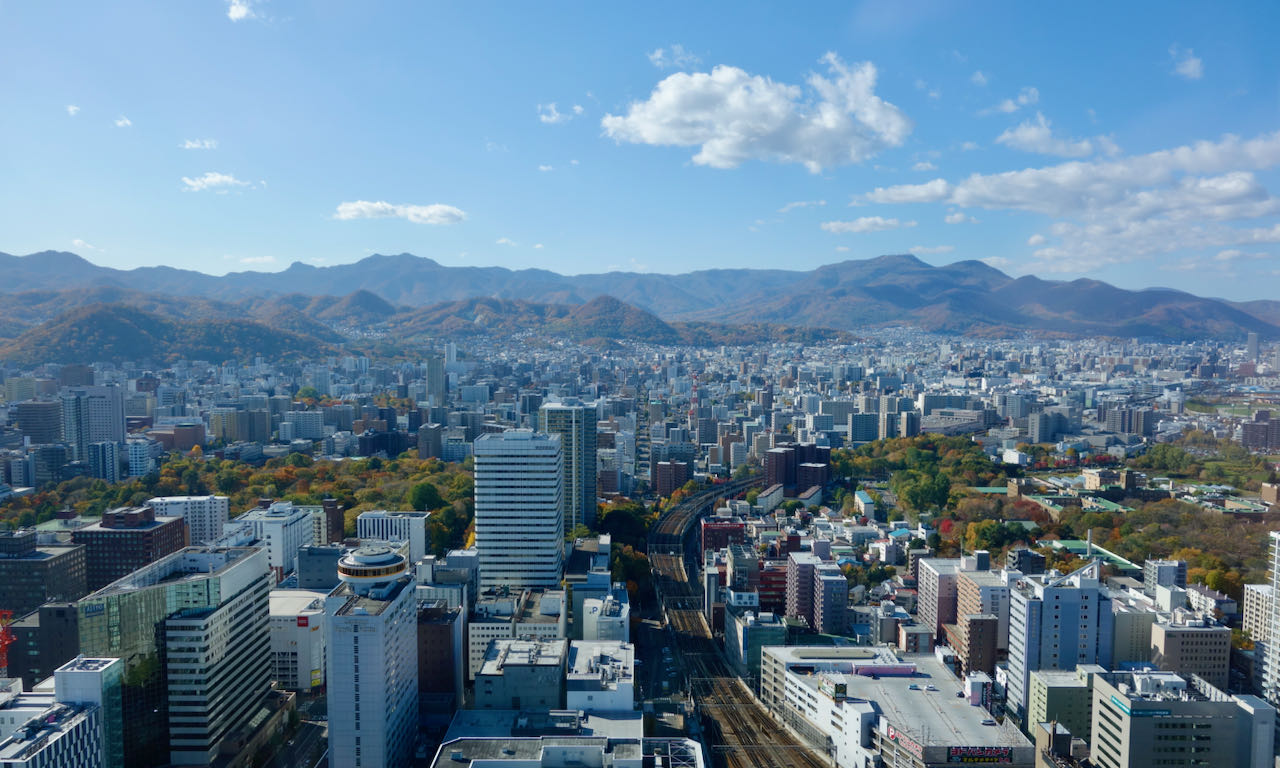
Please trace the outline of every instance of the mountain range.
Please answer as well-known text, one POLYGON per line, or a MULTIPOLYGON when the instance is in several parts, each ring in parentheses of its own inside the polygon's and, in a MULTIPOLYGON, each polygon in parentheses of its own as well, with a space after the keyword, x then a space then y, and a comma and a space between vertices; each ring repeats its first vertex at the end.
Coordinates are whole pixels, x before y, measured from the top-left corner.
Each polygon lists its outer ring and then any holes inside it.
POLYGON ((394 343, 416 336, 530 332, 581 340, 648 340, 657 343, 734 343, 738 340, 835 338, 834 333, 895 323, 951 334, 1005 335, 1023 332, 1170 339, 1239 338, 1252 331, 1264 338, 1280 338, 1280 301, 1233 302, 1162 288, 1127 290, 1094 280, 1053 281, 1031 276, 1014 278, 978 260, 932 266, 908 254, 829 264, 810 271, 741 269, 702 270, 678 275, 621 272, 567 276, 544 270, 443 266, 430 259, 407 254, 370 256, 352 264, 319 267, 296 262, 280 273, 242 272, 218 276, 164 266, 121 270, 96 265, 72 253, 47 251, 21 257, 0 253, 0 293, 6 294, 0 317, 0 339, 12 339, 0 352, 13 358, 22 336, 41 323, 57 322, 64 313, 94 307, 123 307, 172 321, 223 319, 284 331, 282 351, 301 338, 331 346, 357 338, 380 338, 394 343))

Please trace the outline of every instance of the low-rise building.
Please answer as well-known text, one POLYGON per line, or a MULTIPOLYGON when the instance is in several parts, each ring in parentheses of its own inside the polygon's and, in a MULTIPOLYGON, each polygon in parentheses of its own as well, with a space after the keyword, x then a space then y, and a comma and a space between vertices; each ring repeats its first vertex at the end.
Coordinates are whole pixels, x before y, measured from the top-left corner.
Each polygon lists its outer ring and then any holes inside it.
POLYGON ((306 692, 322 687, 325 682, 326 652, 326 638, 324 601, 327 591, 296 589, 280 589, 269 592, 270 630, 273 678, 280 687, 293 691, 306 692))
POLYGON ((570 646, 566 672, 565 693, 565 705, 568 709, 589 712, 619 712, 633 710, 635 705, 635 648, 628 642, 603 642, 573 641, 570 646))
POLYGON ((553 640, 495 639, 490 642, 482 663, 475 676, 474 708, 479 709, 493 709, 500 710, 517 709, 546 710, 562 708, 564 704, 566 661, 568 641, 563 639, 553 640))

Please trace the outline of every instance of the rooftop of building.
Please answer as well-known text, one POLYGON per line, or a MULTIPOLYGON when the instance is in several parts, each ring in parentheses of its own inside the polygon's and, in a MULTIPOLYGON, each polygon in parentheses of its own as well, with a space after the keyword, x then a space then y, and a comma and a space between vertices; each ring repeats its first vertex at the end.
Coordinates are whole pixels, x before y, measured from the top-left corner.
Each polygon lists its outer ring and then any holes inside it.
POLYGON ((324 600, 328 593, 328 590, 284 589, 272 589, 269 594, 269 610, 271 616, 296 616, 308 611, 315 612, 324 612, 324 600))
POLYGON ((448 741, 442 745, 433 764, 433 768, 467 768, 475 761, 528 762, 537 761, 542 768, 564 768, 581 764, 582 749, 599 750, 600 758, 588 758, 589 763, 608 767, 619 761, 635 761, 663 763, 674 768, 700 768, 703 763, 698 743, 688 739, 659 739, 549 736, 544 738, 483 739, 467 738, 448 741))
POLYGON ((629 680, 633 675, 635 656, 635 647, 630 643, 607 641, 596 642, 588 641, 573 641, 569 648, 568 662, 566 675, 570 679, 577 677, 589 677, 594 679, 607 678, 611 675, 616 679, 629 680))
POLYGON ((261 551, 255 547, 223 547, 193 546, 178 551, 139 569, 91 594, 84 599, 109 596, 138 590, 144 588, 177 581, 203 579, 221 575, 228 569, 239 563, 242 559, 261 551))
POLYGON ((508 739, 513 737, 562 736, 621 738, 639 738, 643 733, 643 713, 638 711, 587 713, 577 710, 526 711, 509 710, 459 710, 453 717, 445 737, 444 742, 456 739, 508 739))
POLYGON ((396 599, 404 589, 413 589, 413 580, 405 576, 373 588, 365 594, 358 594, 350 583, 341 582, 328 595, 332 598, 345 598, 345 602, 333 613, 337 616, 381 615, 396 599))
POLYGON ((568 641, 561 639, 553 640, 500 639, 491 641, 478 675, 499 675, 503 673, 504 668, 517 666, 564 667, 568 641))
POLYGON ((989 570, 978 570, 976 571, 964 571, 960 572, 960 577, 968 580, 980 587, 1008 587, 1001 572, 989 570))
MULTIPOLYGON (((994 746, 1027 747, 1031 744, 1008 719, 1003 725, 984 725, 992 719, 987 711, 971 704, 963 694, 962 683, 932 654, 908 654, 901 657, 902 663, 915 665, 915 673, 910 675, 837 673, 846 685, 846 698, 866 700, 873 703, 891 726, 907 734, 924 746, 994 746)), ((817 691, 822 681, 822 674, 800 674, 800 681, 817 691)))
POLYGON ((53 741, 64 735, 92 713, 98 707, 51 702, 41 712, 15 731, 0 744, 0 762, 27 760, 53 741))

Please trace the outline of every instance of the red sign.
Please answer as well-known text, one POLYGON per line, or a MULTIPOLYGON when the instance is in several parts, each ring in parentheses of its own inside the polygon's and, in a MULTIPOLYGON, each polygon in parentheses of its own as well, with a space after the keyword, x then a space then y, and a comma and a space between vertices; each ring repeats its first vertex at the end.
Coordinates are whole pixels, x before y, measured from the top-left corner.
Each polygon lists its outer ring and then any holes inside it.
POLYGON ((298 627, 307 627, 309 620, 307 616, 298 616, 296 619, 297 624, 295 625, 298 627))
POLYGON ((923 759, 923 747, 912 739, 896 729, 891 725, 887 725, 887 735, 890 740, 895 741, 918 759, 923 759))

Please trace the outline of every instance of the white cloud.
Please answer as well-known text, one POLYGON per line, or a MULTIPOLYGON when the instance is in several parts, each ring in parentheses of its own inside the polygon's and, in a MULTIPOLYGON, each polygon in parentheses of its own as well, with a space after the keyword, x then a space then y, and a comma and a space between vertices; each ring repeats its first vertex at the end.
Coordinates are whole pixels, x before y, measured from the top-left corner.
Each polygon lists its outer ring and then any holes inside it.
POLYGON ((114 122, 115 126, 120 128, 131 127, 133 123, 126 116, 120 115, 114 122))
POLYGON ((585 109, 580 105, 575 104, 572 108, 574 115, 582 115, 585 109))
POLYGON ((1229 262, 1244 259, 1248 259, 1252 260, 1269 258, 1270 254, 1263 252, 1248 253, 1238 249, 1228 249, 1218 252, 1213 258, 1219 262, 1229 262))
POLYGON ((265 264, 274 263, 276 260, 274 256, 270 255, 264 255, 260 256, 255 256, 243 257, 238 260, 240 264, 265 264))
POLYGON ((778 213, 784 214, 796 209, 811 207, 821 207, 827 204, 825 200, 817 200, 815 201, 797 201, 787 203, 778 210, 778 213))
POLYGON ((996 111, 1006 113, 1012 113, 1018 111, 1021 107, 1036 104, 1039 100, 1039 93, 1037 88, 1033 87, 1023 87, 1015 98, 1007 98, 987 112, 996 111))
POLYGON ((197 139, 193 140, 189 139, 183 142, 179 147, 188 150, 201 150, 216 149, 218 144, 217 140, 211 139, 197 139))
POLYGON ((442 204, 418 205, 394 204, 382 202, 361 201, 339 203, 334 216, 338 220, 348 220, 382 218, 402 218, 413 223, 437 225, 449 225, 461 222, 467 217, 465 212, 453 206, 442 204))
POLYGON ((579 160, 575 159, 571 159, 569 164, 575 166, 579 165, 579 160))
POLYGON ((1205 266, 1198 260, 1194 258, 1185 258, 1178 261, 1160 265, 1159 269, 1163 271, 1183 271, 1181 272, 1201 270, 1205 266))
POLYGON ((827 232, 836 233, 863 233, 883 231, 906 227, 914 227, 918 223, 914 221, 901 221, 896 218, 885 218, 877 216, 862 217, 849 221, 831 221, 822 223, 821 228, 827 232))
POLYGON ((971 141, 966 141, 961 144, 961 151, 972 151, 978 149, 979 145, 975 142, 971 141))
POLYGON ((96 251, 100 251, 103 250, 89 243, 82 239, 77 238, 72 240, 72 246, 81 250, 96 251))
POLYGON ((76 105, 67 105, 66 110, 68 115, 73 117, 77 115, 80 111, 80 107, 76 105))
POLYGON ((1075 141, 1052 136, 1051 123, 1038 111, 1034 120, 1027 120, 1015 127, 1006 130, 994 140, 998 143, 1022 151, 1066 157, 1085 157, 1093 153, 1094 149, 1093 143, 1088 140, 1075 141))
POLYGON ((258 17, 252 6, 255 0, 228 0, 228 9, 227 16, 232 22, 256 18, 258 17))
POLYGON ((532 247, 534 248, 532 249, 540 250, 544 248, 544 245, 541 243, 535 243, 532 247))
POLYGON ((496 240, 496 244, 500 245, 509 246, 516 246, 517 242, 505 237, 501 237, 496 240))
POLYGON ((539 120, 545 124, 561 124, 569 121, 573 118, 575 114, 581 114, 581 107, 575 107, 572 114, 559 112, 556 102, 552 102, 547 104, 538 104, 537 109, 539 120))
POLYGON ((1183 250, 1218 250, 1253 244, 1280 242, 1280 225, 1273 222, 1280 213, 1280 202, 1259 181, 1255 173, 1280 165, 1280 131, 1245 140, 1233 135, 1140 155, 1066 163, 991 174, 975 174, 954 183, 939 178, 926 184, 879 188, 861 198, 867 202, 939 202, 962 208, 1021 211, 1050 217, 1053 221, 1035 254, 1040 269, 1059 272, 1081 272, 1109 264, 1183 250))
POLYGON ((951 245, 927 246, 916 245, 908 249, 912 254, 923 255, 933 255, 950 253, 956 249, 951 245))
POLYGON ((1044 235, 1037 233, 1030 236, 1027 241, 1027 246, 1037 247, 1043 245, 1047 240, 1044 235))
POLYGON ((933 163, 926 161, 918 161, 912 167, 912 171, 933 171, 938 169, 933 163))
POLYGON ((944 218, 945 223, 950 224, 972 223, 976 223, 978 219, 961 212, 954 212, 946 215, 944 218))
POLYGON ((980 69, 971 75, 970 79, 973 84, 980 86, 986 86, 988 83, 988 77, 980 69))
POLYGON ((240 180, 231 175, 218 172, 208 172, 201 176, 194 178, 182 177, 182 181, 188 191, 200 191, 209 189, 222 190, 238 187, 244 187, 251 186, 250 182, 240 180))
POLYGON ((1192 49, 1182 49, 1176 44, 1169 48, 1169 54, 1174 63, 1173 73, 1188 80, 1200 80, 1203 76, 1203 63, 1201 59, 1195 56, 1192 49))
POLYGON ((718 168, 732 168, 753 159, 802 164, 814 173, 831 166, 862 161, 885 148, 902 144, 911 131, 911 122, 898 108, 875 95, 876 69, 869 61, 849 66, 831 52, 822 58, 829 76, 812 73, 807 80, 809 95, 802 87, 781 83, 729 66, 717 66, 709 73, 676 73, 660 81, 647 100, 630 104, 625 115, 606 115, 601 122, 606 134, 617 141, 662 146, 699 147, 693 163, 718 168))
POLYGON ((840 252, 847 252, 851 250, 848 246, 840 245, 835 247, 835 251, 840 252))
POLYGON ((655 66, 661 69, 671 68, 686 69, 698 66, 701 62, 700 58, 679 44, 673 44, 668 49, 658 48, 646 55, 650 62, 655 66))
POLYGON ((547 164, 542 164, 537 167, 540 172, 548 172, 554 170, 554 166, 547 164))
POLYGON ((1002 270, 1014 265, 1012 261, 1003 257, 987 257, 979 260, 994 268, 1002 270))
POLYGON ((914 83, 916 90, 925 91, 930 99, 936 100, 941 97, 940 89, 930 86, 925 80, 917 78, 914 83))

